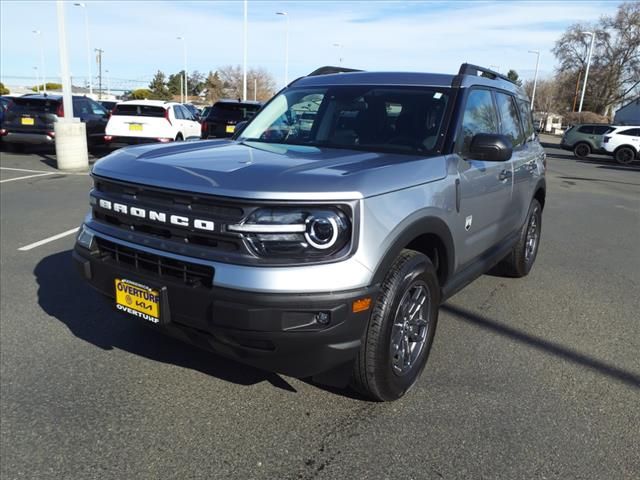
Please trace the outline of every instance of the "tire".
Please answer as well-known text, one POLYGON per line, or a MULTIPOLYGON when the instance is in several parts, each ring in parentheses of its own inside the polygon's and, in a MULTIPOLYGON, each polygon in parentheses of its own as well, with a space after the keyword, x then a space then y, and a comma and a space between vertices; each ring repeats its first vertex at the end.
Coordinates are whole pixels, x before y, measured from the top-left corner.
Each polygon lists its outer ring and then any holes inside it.
POLYGON ((176 142, 180 142, 184 140, 182 134, 180 133, 178 133, 175 139, 176 142))
POLYGON ((542 218, 542 207, 537 199, 533 199, 530 206, 527 218, 520 232, 518 241, 511 252, 498 266, 498 271, 506 276, 520 278, 528 275, 536 259, 541 236, 542 218))
POLYGON ((636 152, 630 147, 619 147, 615 152, 615 158, 618 163, 622 165, 627 165, 631 163, 635 160, 636 156, 636 152))
POLYGON ((426 364, 436 329, 440 297, 440 289, 435 269, 427 256, 412 250, 403 250, 389 270, 382 284, 379 297, 373 307, 359 353, 354 364, 351 386, 367 398, 376 401, 391 401, 400 398, 415 384, 426 364), (420 314, 408 321, 408 312, 412 309, 420 314), (400 348, 408 354, 402 356, 400 348))
POLYGON ((581 159, 586 158, 591 154, 591 148, 589 144, 583 142, 576 145, 575 144, 573 151, 575 156, 581 159))

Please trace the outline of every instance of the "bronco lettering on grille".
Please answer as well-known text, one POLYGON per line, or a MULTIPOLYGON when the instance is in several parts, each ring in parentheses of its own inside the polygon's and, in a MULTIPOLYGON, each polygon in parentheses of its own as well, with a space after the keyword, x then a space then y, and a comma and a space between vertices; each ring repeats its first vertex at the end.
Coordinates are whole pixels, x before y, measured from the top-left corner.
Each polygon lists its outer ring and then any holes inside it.
POLYGON ((191 227, 196 230, 209 231, 214 231, 215 223, 211 220, 195 218, 190 218, 186 216, 171 214, 164 212, 137 207, 110 201, 105 199, 99 199, 96 206, 101 209, 115 212, 116 213, 160 223, 169 224, 181 227, 191 227))

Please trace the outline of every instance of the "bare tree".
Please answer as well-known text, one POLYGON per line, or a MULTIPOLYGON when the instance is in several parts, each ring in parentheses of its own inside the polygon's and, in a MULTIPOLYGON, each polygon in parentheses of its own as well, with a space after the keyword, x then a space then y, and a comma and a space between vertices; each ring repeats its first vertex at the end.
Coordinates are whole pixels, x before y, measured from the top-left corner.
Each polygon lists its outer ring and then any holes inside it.
MULTIPOLYGON (((253 99, 254 87, 257 83, 257 100, 265 101, 271 98, 275 92, 275 81, 272 75, 263 68, 250 68, 247 73, 247 88, 249 99, 253 99)), ((221 68, 217 71, 222 82, 224 91, 226 95, 232 98, 241 98, 242 94, 242 90, 243 76, 241 67, 229 65, 221 68)))
POLYGON ((590 31, 596 34, 588 82, 585 94, 585 109, 604 115, 609 114, 612 107, 624 99, 637 94, 640 84, 640 2, 629 2, 619 5, 615 16, 603 16, 596 25, 573 24, 556 43, 553 51, 560 64, 558 73, 563 75, 558 84, 564 109, 572 111, 576 83, 581 87, 579 77, 583 77, 586 68, 590 39, 584 32, 590 31))

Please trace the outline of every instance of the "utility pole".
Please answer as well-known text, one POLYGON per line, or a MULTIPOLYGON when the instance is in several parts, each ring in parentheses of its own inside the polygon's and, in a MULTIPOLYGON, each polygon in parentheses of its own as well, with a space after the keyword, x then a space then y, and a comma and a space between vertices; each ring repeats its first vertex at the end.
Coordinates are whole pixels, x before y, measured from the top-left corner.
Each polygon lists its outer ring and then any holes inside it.
POLYGON ((572 110, 572 112, 575 112, 577 100, 579 89, 580 79, 581 81, 582 70, 580 70, 578 76, 576 84, 576 88, 574 96, 574 100, 572 110))
POLYGON ((97 52, 98 74, 98 95, 99 99, 102 99, 102 55, 104 52, 104 50, 97 48, 94 50, 97 52))
POLYGON ((588 54, 586 67, 581 96, 578 112, 582 112, 583 103, 586 89, 591 60, 594 43, 595 38, 596 34, 594 30, 594 32, 583 32, 583 34, 591 36, 591 40, 589 49, 588 54))

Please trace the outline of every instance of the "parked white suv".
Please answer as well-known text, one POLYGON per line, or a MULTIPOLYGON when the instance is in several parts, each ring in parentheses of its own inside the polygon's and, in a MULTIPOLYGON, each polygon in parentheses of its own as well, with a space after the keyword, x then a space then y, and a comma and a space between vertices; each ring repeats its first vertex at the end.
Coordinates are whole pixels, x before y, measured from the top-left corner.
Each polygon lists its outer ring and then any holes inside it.
POLYGON ((180 141, 195 138, 200 139, 200 124, 186 107, 178 103, 155 100, 135 100, 118 103, 111 113, 105 132, 105 142, 114 146, 146 143, 180 141))
POLYGON ((619 164, 628 164, 640 158, 640 126, 620 126, 609 132, 603 137, 602 144, 603 149, 614 157, 619 164))

